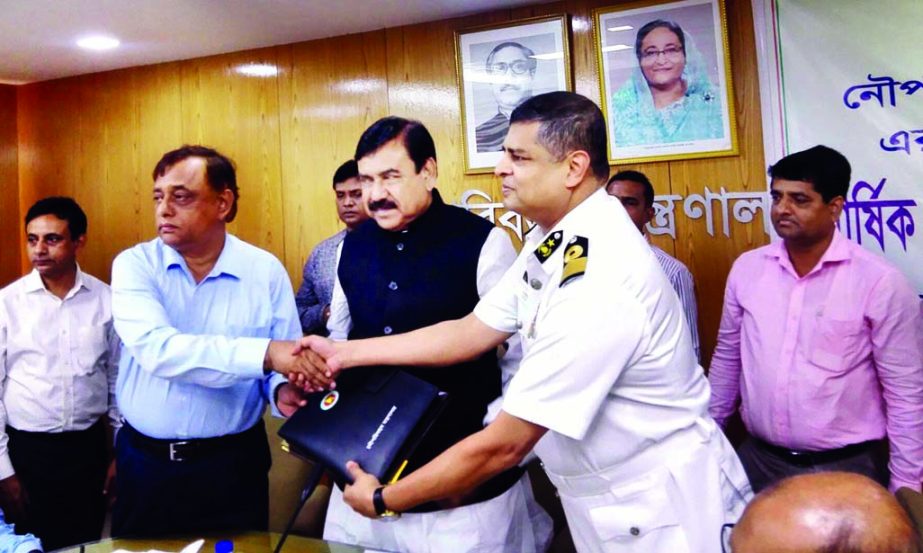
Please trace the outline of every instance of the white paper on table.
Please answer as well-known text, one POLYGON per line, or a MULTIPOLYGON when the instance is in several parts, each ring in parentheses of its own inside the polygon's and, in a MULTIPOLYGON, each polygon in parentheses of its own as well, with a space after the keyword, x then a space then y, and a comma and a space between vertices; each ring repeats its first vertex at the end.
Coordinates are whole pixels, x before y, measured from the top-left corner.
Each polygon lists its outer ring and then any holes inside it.
MULTIPOLYGON (((179 553, 198 553, 202 547, 205 541, 204 539, 201 539, 191 543, 183 548, 179 553)), ((149 550, 146 552, 133 552, 128 550, 122 549, 118 549, 112 553, 172 553, 158 550, 149 550)))

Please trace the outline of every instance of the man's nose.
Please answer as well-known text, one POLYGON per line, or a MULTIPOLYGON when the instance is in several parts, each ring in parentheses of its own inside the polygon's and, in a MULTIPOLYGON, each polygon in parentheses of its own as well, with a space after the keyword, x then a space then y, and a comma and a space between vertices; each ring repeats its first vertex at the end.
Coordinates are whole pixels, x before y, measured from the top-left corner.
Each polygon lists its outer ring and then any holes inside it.
POLYGON ((383 199, 387 197, 387 192, 384 186, 381 181, 376 180, 368 184, 369 201, 377 201, 383 199))
POLYGON ((165 198, 158 203, 155 208, 155 215, 158 217, 167 217, 173 215, 173 209, 172 202, 165 198))

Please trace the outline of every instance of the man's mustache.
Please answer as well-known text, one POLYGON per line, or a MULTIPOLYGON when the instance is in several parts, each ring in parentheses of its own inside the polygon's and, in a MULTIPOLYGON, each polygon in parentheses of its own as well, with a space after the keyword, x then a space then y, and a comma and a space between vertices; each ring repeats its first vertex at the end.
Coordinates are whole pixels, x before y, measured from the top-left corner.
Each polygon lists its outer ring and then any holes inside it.
POLYGON ((372 212, 377 211, 383 209, 396 209, 397 207, 395 203, 390 200, 386 199, 374 201, 369 202, 368 207, 369 211, 372 212))

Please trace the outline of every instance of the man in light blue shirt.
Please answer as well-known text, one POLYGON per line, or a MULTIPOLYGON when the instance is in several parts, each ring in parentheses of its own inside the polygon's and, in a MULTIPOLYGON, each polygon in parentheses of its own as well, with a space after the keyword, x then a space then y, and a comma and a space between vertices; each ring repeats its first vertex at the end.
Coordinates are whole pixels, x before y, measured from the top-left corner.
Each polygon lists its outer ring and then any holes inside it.
POLYGON ((303 404, 302 393, 285 381, 284 375, 305 361, 292 355, 292 341, 302 335, 291 284, 281 263, 272 255, 226 233, 226 224, 236 216, 238 191, 233 163, 219 152, 200 146, 185 146, 164 155, 154 170, 154 200, 158 238, 123 251, 115 260, 112 268, 113 319, 123 347, 116 393, 125 420, 116 445, 117 497, 113 513, 114 536, 153 536, 216 531, 265 530, 268 520, 268 473, 270 458, 262 417, 267 401, 286 416, 303 404))

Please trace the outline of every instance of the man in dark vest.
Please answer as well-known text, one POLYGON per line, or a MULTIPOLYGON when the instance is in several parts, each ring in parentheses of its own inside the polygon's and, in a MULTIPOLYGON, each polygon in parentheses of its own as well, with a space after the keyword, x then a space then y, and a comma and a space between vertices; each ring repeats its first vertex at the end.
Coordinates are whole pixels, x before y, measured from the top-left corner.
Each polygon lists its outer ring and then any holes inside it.
MULTIPOLYGON (((342 246, 328 324, 332 339, 358 339, 400 333, 465 316, 494 285, 517 256, 506 233, 480 217, 444 203, 438 191, 436 154, 432 137, 420 122, 389 116, 376 122, 362 134, 355 154, 364 201, 372 218, 347 235, 342 246)), ((520 553, 544 551, 550 538, 550 519, 534 501, 528 478, 518 466, 496 476, 469 494, 423 505, 393 522, 365 519, 343 503, 340 491, 334 489, 324 530, 325 539, 392 551, 448 553, 473 551, 520 553)), ((405 369, 450 394, 449 406, 421 445, 406 473, 425 463, 464 438, 482 429, 487 406, 501 394, 501 374, 495 350, 464 363, 440 369, 405 369)))

